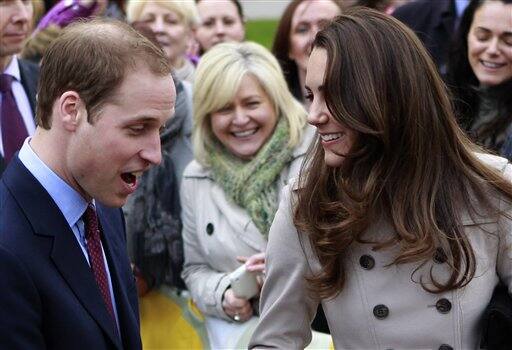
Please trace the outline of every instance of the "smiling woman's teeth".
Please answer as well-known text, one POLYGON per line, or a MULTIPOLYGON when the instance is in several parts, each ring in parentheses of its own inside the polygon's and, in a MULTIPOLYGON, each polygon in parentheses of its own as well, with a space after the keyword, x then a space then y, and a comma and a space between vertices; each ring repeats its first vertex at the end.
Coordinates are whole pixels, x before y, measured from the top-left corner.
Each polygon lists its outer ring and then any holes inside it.
POLYGON ((499 67, 504 66, 504 64, 495 63, 491 62, 485 61, 482 60, 481 62, 485 67, 490 68, 501 68, 499 67))
POLYGON ((340 138, 342 135, 342 133, 334 133, 332 134, 324 134, 320 135, 322 140, 325 141, 331 141, 340 138))
POLYGON ((236 137, 246 137, 254 134, 255 132, 256 134, 257 128, 241 132, 233 132, 233 135, 236 137))

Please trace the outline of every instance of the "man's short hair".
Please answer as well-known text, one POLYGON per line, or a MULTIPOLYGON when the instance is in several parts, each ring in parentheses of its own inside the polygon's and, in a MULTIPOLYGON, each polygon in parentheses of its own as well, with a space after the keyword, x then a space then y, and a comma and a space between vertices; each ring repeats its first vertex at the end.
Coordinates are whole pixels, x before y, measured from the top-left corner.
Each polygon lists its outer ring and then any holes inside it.
POLYGON ((37 102, 37 124, 46 129, 50 129, 53 104, 60 95, 67 91, 76 91, 84 103, 88 114, 88 121, 92 123, 104 104, 114 98, 118 89, 122 83, 127 71, 136 69, 141 66, 147 66, 151 72, 158 76, 170 75, 171 68, 163 51, 128 25, 120 21, 102 18, 88 21, 81 21, 67 27, 59 37, 50 44, 43 57, 41 66, 37 102))

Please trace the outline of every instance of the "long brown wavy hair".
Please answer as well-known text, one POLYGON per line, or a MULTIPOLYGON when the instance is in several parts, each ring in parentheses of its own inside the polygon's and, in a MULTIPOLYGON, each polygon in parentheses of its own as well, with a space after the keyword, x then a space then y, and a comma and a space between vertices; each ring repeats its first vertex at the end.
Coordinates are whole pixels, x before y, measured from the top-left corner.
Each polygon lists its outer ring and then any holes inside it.
POLYGON ((500 195, 508 200, 512 199, 512 184, 504 178, 499 171, 480 162, 474 153, 480 150, 465 135, 456 122, 448 93, 430 57, 415 34, 396 19, 371 9, 354 8, 348 10, 316 35, 313 47, 326 49, 328 59, 323 90, 328 108, 333 118, 357 132, 358 140, 346 157, 342 167, 335 168, 327 166, 324 161, 324 151, 318 140, 308 156, 301 171, 294 218, 295 224, 301 232, 306 232, 322 266, 321 272, 308 278, 310 288, 320 298, 334 297, 341 291, 348 277, 343 258, 354 242, 371 243, 374 250, 398 246, 399 250, 390 264, 418 263, 419 268, 433 258, 437 249, 443 246, 451 272, 448 281, 438 281, 432 276, 422 276, 421 283, 425 290, 436 293, 464 287, 475 276, 475 255, 468 238, 463 229, 461 217, 465 211, 472 217, 486 215, 501 215, 499 209, 492 202, 494 197, 500 195), (391 222, 395 233, 389 240, 376 242, 365 239, 364 232, 381 219, 391 222), (431 285, 427 286, 423 277, 430 278, 431 285))

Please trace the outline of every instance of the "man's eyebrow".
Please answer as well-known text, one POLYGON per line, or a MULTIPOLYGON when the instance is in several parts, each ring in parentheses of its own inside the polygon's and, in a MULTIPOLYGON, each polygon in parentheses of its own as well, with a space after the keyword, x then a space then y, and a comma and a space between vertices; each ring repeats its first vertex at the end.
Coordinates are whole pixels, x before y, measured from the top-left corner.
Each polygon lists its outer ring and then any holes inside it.
POLYGON ((130 123, 136 122, 145 123, 159 122, 159 118, 157 117, 148 116, 144 115, 139 115, 141 116, 135 116, 131 118, 128 119, 127 122, 130 123))

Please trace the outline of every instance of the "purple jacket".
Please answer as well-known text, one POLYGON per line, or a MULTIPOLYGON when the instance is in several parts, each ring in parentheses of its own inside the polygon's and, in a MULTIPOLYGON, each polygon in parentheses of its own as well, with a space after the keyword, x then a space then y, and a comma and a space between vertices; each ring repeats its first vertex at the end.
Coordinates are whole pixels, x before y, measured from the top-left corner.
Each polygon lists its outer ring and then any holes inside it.
POLYGON ((96 11, 98 7, 98 1, 93 2, 87 7, 79 3, 79 0, 61 0, 54 6, 51 9, 40 21, 35 32, 42 30, 51 25, 57 25, 62 28, 63 28, 79 18, 86 18, 92 16, 96 11))

